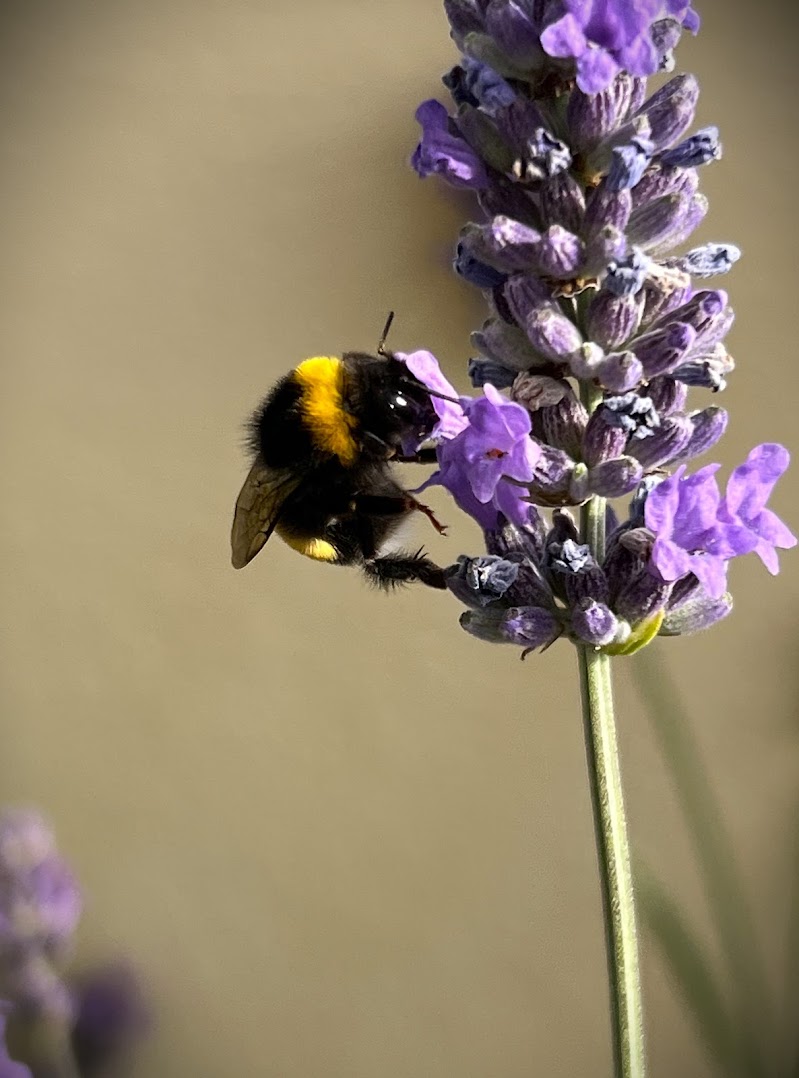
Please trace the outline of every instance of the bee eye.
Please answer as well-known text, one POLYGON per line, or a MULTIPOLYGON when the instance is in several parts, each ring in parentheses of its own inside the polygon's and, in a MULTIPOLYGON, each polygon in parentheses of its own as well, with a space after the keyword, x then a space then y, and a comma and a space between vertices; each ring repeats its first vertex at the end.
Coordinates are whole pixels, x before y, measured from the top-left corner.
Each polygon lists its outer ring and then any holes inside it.
POLYGON ((397 394, 394 399, 392 407, 399 408, 403 408, 407 407, 408 402, 401 394, 397 394))

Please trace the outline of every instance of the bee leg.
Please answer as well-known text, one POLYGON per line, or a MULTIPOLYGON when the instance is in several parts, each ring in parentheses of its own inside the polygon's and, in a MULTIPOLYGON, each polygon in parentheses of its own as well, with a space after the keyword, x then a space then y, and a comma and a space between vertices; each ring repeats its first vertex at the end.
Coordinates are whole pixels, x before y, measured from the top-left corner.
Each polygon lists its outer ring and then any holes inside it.
POLYGON ((365 494, 357 495, 353 500, 353 507, 367 513, 382 516, 402 516, 411 511, 419 511, 426 515, 440 535, 445 535, 447 531, 447 526, 440 523, 436 517, 432 509, 418 501, 413 495, 406 491, 399 495, 375 495, 365 494))
POLYGON ((374 558, 364 562, 363 569, 370 580, 380 588, 390 591, 401 584, 418 581, 430 587, 441 590, 446 588, 445 571, 434 563, 420 550, 415 554, 393 554, 374 558))
POLYGON ((438 533, 442 535, 446 535, 448 530, 447 525, 441 524, 430 507, 420 502, 410 494, 406 492, 406 497, 411 507, 416 510, 424 514, 430 521, 438 533))

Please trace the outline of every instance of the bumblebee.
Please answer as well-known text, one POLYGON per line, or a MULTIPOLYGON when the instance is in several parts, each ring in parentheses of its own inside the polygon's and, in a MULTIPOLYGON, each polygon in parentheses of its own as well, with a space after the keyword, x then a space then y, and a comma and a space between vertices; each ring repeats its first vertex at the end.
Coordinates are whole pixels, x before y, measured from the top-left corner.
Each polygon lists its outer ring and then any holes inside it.
POLYGON ((428 389, 396 358, 382 349, 385 331, 376 355, 354 352, 308 358, 278 382, 251 418, 249 443, 255 459, 236 502, 231 539, 233 567, 244 568, 259 552, 274 532, 297 552, 318 561, 358 566, 372 582, 387 590, 401 583, 417 581, 434 588, 445 588, 445 572, 424 554, 390 550, 391 541, 400 525, 416 512, 426 515, 440 534, 446 532, 431 510, 398 484, 391 472, 391 462, 434 462, 434 449, 416 449, 430 434, 437 420, 428 389))

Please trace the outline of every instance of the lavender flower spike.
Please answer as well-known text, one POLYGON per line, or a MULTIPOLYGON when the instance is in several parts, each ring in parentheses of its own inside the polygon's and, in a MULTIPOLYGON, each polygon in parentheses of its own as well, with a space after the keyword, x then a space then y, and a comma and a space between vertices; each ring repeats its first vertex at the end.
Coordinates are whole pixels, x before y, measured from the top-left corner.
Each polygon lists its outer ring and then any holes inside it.
POLYGON ((488 304, 481 328, 472 333, 468 370, 483 396, 463 397, 444 378, 430 352, 401 357, 432 394, 438 422, 432 434, 439 469, 426 483, 442 485, 483 530, 486 554, 461 555, 445 573, 450 598, 464 605, 460 625, 477 640, 536 650, 563 639, 577 648, 605 909, 615 1078, 642 1078, 646 1073, 633 890, 610 685, 612 663, 662 638, 710 628, 732 611, 726 576, 731 559, 755 551, 772 574, 778 571, 777 551, 797 545, 797 538, 766 504, 789 455, 777 444, 760 444, 732 474, 722 495, 713 463, 688 474, 685 464, 710 450, 727 429, 727 411, 702 398, 723 390, 734 363, 723 341, 734 319, 725 291, 702 288, 702 280, 728 271, 741 254, 733 244, 686 242, 708 212, 708 198, 699 190, 702 166, 721 157, 721 138, 714 125, 693 130, 700 88, 693 75, 676 74, 650 95, 645 76, 671 69, 681 33, 700 26, 689 0, 443 0, 454 39, 464 56, 444 79, 455 100, 455 116, 435 101, 422 104, 418 116, 425 130, 413 166, 475 191, 475 215, 460 231, 455 270, 488 304), (610 510, 607 499, 629 499, 627 513, 610 510))

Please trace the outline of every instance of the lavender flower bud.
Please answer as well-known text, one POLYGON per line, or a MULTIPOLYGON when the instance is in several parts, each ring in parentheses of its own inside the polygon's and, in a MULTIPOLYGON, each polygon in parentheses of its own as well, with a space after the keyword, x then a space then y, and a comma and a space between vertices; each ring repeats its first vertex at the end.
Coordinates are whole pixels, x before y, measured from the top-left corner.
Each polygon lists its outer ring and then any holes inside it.
POLYGON ((603 387, 614 393, 623 394, 636 388, 643 379, 643 367, 634 352, 630 351, 608 353, 596 367, 596 376, 603 387))
POLYGON ((696 339, 696 332, 690 324, 681 322, 671 322, 662 328, 655 330, 640 337, 634 344, 635 353, 642 365, 645 375, 648 379, 667 373, 678 365, 688 354, 696 339))
POLYGON ((724 618, 731 612, 733 605, 732 597, 727 592, 718 599, 712 599, 701 588, 697 588, 688 599, 674 606, 669 603, 660 631, 661 636, 677 636, 689 634, 706 629, 724 618))
POLYGON ((726 388, 726 381, 724 375, 730 372, 734 367, 734 362, 722 345, 718 343, 709 355, 694 355, 685 363, 671 371, 672 377, 681 381, 690 386, 709 389, 714 392, 720 392, 726 388))
POLYGON ((571 627, 574 634, 583 642, 596 646, 605 646, 616 639, 619 629, 619 622, 615 615, 605 603, 599 602, 587 596, 574 606, 571 612, 571 627))
POLYGON ((542 357, 534 351, 523 330, 497 319, 488 319, 481 329, 472 333, 471 338, 472 343, 479 352, 503 366, 519 371, 542 365, 542 357))
POLYGON ((542 214, 545 219, 553 222, 575 234, 580 230, 585 210, 585 198, 581 187, 569 172, 562 172, 541 186, 539 196, 542 214))
POLYGON ((649 471, 668 465, 680 456, 690 442, 693 432, 693 427, 689 419, 681 416, 663 418, 651 437, 640 440, 632 440, 629 447, 629 453, 637 459, 645 470, 649 471))
POLYGON ((642 291, 647 277, 653 264, 651 259, 639 248, 634 247, 629 255, 617 261, 612 261, 608 266, 607 273, 603 282, 603 288, 617 296, 634 295, 642 291))
POLYGON ((700 130, 695 134, 671 149, 664 152, 661 158, 664 164, 690 168, 700 166, 714 160, 720 159, 722 155, 722 149, 719 139, 718 127, 710 126, 700 130))
POLYGON ((489 290, 502 285, 507 278, 506 274, 478 260, 463 242, 458 242, 456 250, 456 257, 453 263, 453 267, 458 274, 469 282, 484 290, 489 290))
POLYGON ((565 398, 576 399, 568 382, 545 375, 523 372, 516 377, 511 395, 511 399, 521 404, 531 413, 557 405, 565 398))
POLYGON ((622 232, 626 229, 632 209, 632 197, 628 189, 612 190, 606 182, 602 182, 593 192, 588 199, 583 228, 583 234, 588 242, 602 229, 609 225, 622 232))
POLYGON ((704 219, 707 213, 709 204, 706 196, 697 193, 689 201, 684 213, 675 218, 673 231, 659 240, 652 248, 652 253, 656 256, 663 255, 673 248, 681 245, 691 235, 704 219))
POLYGON ((670 320, 676 320, 691 325, 697 333, 693 349, 710 348, 723 338, 731 326, 734 316, 732 309, 727 306, 727 293, 722 290, 703 290, 695 293, 685 304, 670 312, 670 320))
POLYGON ((640 180, 650 161, 654 148, 653 144, 649 139, 639 136, 626 145, 616 147, 612 152, 610 169, 606 181, 609 191, 618 191, 634 187, 640 180))
POLYGON ((500 529, 485 531, 485 539, 488 553, 512 560, 520 558, 530 564, 538 565, 543 556, 547 532, 546 525, 536 507, 529 506, 529 521, 527 525, 518 525, 504 519, 500 529))
POLYGON ((489 111, 510 105, 516 98, 515 92, 505 80, 487 65, 468 57, 464 57, 461 64, 453 67, 441 80, 450 91, 457 105, 482 106, 489 111))
POLYGON ((519 3, 514 0, 494 0, 486 6, 485 17, 485 28, 505 55, 521 63, 529 62, 538 57, 543 61, 543 53, 539 39, 539 27, 524 3, 519 3))
POLYGON ((530 606, 511 608, 507 611, 507 618, 502 628, 508 641, 525 648, 522 658, 530 651, 548 646, 562 633, 562 625, 552 612, 542 608, 530 606))
POLYGON ((660 162, 650 165, 632 192, 633 209, 637 209, 661 197, 672 194, 681 195, 690 198, 697 192, 699 181, 698 173, 693 169, 686 169, 673 166, 667 167, 660 162))
POLYGON ((606 225, 586 240, 583 267, 582 271, 584 276, 596 276, 602 273, 609 264, 623 257, 627 249, 627 241, 623 231, 612 225, 606 225))
POLYGON ((528 485, 534 501, 543 506, 559 506, 573 503, 570 494, 570 481, 574 468, 574 461, 562 450, 542 444, 540 455, 534 467, 533 479, 528 485))
POLYGON ((658 266, 657 272, 651 275, 644 285, 644 311, 642 317, 642 326, 649 326, 664 319, 670 314, 677 311, 691 293, 691 279, 685 272, 672 268, 664 270, 658 266))
POLYGON ((487 555, 474 558, 460 556, 456 565, 449 572, 447 578, 447 586, 460 601, 469 606, 480 607, 499 601, 518 575, 520 565, 493 555, 487 555))
POLYGON ((590 469, 589 478, 590 491, 600 497, 613 498, 622 497, 634 490, 641 480, 643 470, 639 462, 630 456, 623 456, 614 460, 604 461, 590 469))
POLYGON ((468 362, 468 374, 472 385, 479 388, 488 383, 493 385, 498 389, 508 388, 512 386, 518 375, 518 371, 507 367, 493 360, 476 358, 471 358, 468 362))
POLYGON ((543 233, 538 249, 538 266, 544 275, 558 279, 568 280, 574 276, 583 259, 584 249, 582 241, 576 236, 559 225, 553 224, 543 233))
POLYGON ((637 332, 643 310, 643 298, 633 293, 617 295, 611 290, 603 288, 598 293, 589 306, 586 318, 587 336, 605 349, 617 348, 637 332))
POLYGON ((481 246, 487 261, 502 270, 514 271, 527 269, 536 264, 542 234, 523 223, 502 215, 497 215, 488 226, 479 226, 470 233, 469 240, 473 235, 477 242, 477 233, 481 235, 482 243, 475 242, 476 253, 479 258, 481 246))
POLYGON ((534 349, 542 355, 555 362, 563 362, 582 345, 582 338, 578 329, 568 318, 554 308, 538 308, 526 319, 524 327, 528 338, 534 349))
POLYGON ((556 403, 532 411, 532 432, 540 441, 563 450, 573 458, 579 457, 583 434, 588 418, 588 412, 571 390, 566 382, 567 389, 562 398, 556 403))
POLYGON ((696 277, 705 278, 726 273, 741 256, 741 252, 739 248, 731 244, 709 243, 690 251, 680 260, 682 267, 687 272, 696 277))
POLYGON ((460 625, 472 635, 484 641, 494 643, 512 643, 530 650, 550 644, 561 634, 562 628, 559 621, 549 610, 535 607, 520 607, 504 610, 488 609, 464 611, 460 618, 460 625))
POLYGON ((613 604, 614 610, 634 627, 647 621, 664 608, 671 591, 671 585, 662 583, 645 569, 635 575, 622 586, 613 604))
POLYGON ((557 605, 550 586, 538 566, 525 561, 519 565, 519 574, 504 596, 504 601, 506 605, 517 607, 535 606, 556 611, 557 605))
POLYGON ((462 38, 469 33, 482 31, 484 27, 483 14, 485 4, 478 0, 444 0, 444 6, 446 14, 456 38, 462 38))
POLYGON ((546 306, 552 309, 558 309, 552 300, 549 288, 537 277, 531 274, 516 274, 508 278, 503 289, 503 296, 513 317, 520 326, 524 326, 526 320, 531 313, 539 307, 546 306))
POLYGON ((611 414, 600 405, 590 416, 584 433, 582 452, 583 459, 592 468, 602 462, 620 457, 624 453, 629 435, 620 424, 609 421, 611 414))
POLYGON ((593 147, 627 118, 628 114, 639 107, 645 80, 633 77, 626 72, 620 72, 609 86, 597 93, 588 94, 576 87, 570 95, 567 108, 567 120, 573 145, 583 151, 593 147))
POLYGON ((560 544, 552 544, 549 548, 548 566, 558 590, 569 605, 574 605, 586 598, 607 601, 609 594, 608 584, 603 571, 594 558, 588 546, 569 539, 560 544))
POLYGON ((655 409, 661 417, 683 411, 687 398, 687 386, 683 383, 666 376, 660 376, 650 380, 647 389, 647 393, 653 403, 655 409))
POLYGON ((639 114, 646 116, 650 125, 650 137, 656 148, 667 146, 674 142, 692 124, 699 94, 699 87, 694 75, 683 74, 675 77, 654 93, 640 108, 639 114))
POLYGON ((725 432, 728 421, 728 414, 725 409, 718 407, 709 407, 686 417, 691 429, 691 437, 679 454, 672 458, 672 463, 683 463, 702 455, 715 445, 725 432))
POLYGON ((681 227, 689 212, 689 200, 678 194, 672 194, 657 199, 640 207, 631 214, 627 233, 629 242, 645 249, 651 248, 661 243, 681 227))

